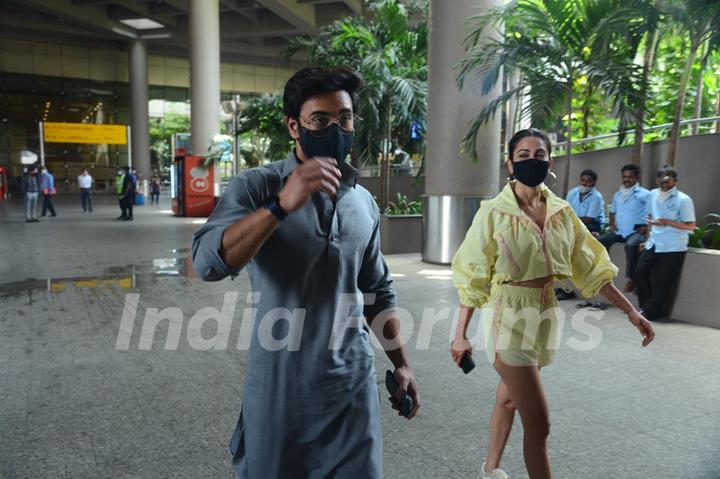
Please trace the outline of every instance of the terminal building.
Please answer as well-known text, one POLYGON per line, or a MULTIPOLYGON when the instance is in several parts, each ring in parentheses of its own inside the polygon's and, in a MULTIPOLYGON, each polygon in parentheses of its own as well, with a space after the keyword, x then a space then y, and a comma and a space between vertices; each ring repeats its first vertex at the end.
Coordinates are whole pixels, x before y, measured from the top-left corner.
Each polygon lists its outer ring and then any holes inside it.
MULTIPOLYGON (((161 171, 162 161, 150 142, 150 128, 163 128, 161 118, 170 112, 186 116, 191 138, 188 150, 197 155, 204 155, 221 129, 222 102, 237 102, 244 96, 281 91, 286 79, 305 62, 300 55, 288 60, 284 52, 292 39, 350 14, 368 14, 363 0, 7 0, 0 3, 0 162, 11 178, 20 178, 24 163, 32 163, 36 157, 53 171, 59 191, 74 191, 74 178, 86 167, 95 179, 95 191, 111 191, 117 166, 132 165, 143 179, 161 171), (81 125, 114 125, 126 131, 110 131, 92 144, 90 130, 81 125)), ((461 2, 430 1, 431 28, 429 33, 427 147, 423 187, 410 178, 393 188, 415 199, 424 193, 428 220, 425 226, 425 259, 446 264, 459 244, 481 199, 496 195, 500 186, 500 117, 487 123, 478 136, 477 149, 480 162, 475 164, 457 148, 468 124, 499 88, 483 96, 474 88, 457 89, 454 68, 464 54, 462 23, 473 14, 502 4, 502 0, 465 0, 461 2)), ((378 179, 368 178, 363 184, 380 198, 378 179)), ((172 148, 166 148, 164 164, 171 162, 172 148)))

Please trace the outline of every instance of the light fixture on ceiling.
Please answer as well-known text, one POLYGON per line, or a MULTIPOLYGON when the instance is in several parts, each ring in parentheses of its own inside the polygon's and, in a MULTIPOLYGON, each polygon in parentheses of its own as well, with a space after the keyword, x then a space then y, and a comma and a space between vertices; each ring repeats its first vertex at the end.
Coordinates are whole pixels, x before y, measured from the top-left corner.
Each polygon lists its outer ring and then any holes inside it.
POLYGON ((139 37, 137 34, 129 30, 123 28, 117 27, 112 27, 112 31, 120 35, 131 38, 135 39, 139 37))
POLYGON ((151 30, 163 28, 165 26, 148 18, 131 18, 129 19, 118 20, 125 25, 138 30, 151 30))
POLYGON ((163 39, 171 38, 172 37, 171 33, 167 32, 157 32, 153 33, 141 33, 139 37, 139 38, 144 40, 163 39))

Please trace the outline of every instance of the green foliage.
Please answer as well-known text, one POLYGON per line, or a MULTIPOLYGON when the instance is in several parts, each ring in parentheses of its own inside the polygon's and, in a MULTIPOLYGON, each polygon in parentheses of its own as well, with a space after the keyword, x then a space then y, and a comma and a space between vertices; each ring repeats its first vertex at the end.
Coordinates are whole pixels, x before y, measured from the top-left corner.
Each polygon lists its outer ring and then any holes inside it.
POLYGON ((422 203, 419 201, 408 201, 407 196, 400 193, 397 193, 394 201, 389 202, 388 206, 385 211, 385 214, 389 216, 414 215, 422 214, 422 203))
MULTIPOLYGON (((413 14, 427 10, 427 2, 411 2, 406 6, 396 0, 376 0, 367 2, 368 16, 348 16, 322 28, 314 34, 296 38, 287 51, 288 60, 300 52, 305 52, 309 63, 330 66, 347 66, 357 71, 364 80, 357 112, 364 120, 356 127, 354 150, 354 155, 366 164, 376 163, 381 150, 381 140, 387 137, 387 132, 390 127, 394 136, 407 138, 412 122, 425 120, 427 108, 427 24, 425 20, 415 23, 408 21, 413 14)), ((409 151, 415 150, 411 145, 407 145, 409 151)))
POLYGON ((160 168, 169 167, 173 159, 173 153, 171 150, 172 136, 176 133, 186 133, 190 132, 190 116, 174 113, 167 113, 164 117, 151 119, 149 132, 150 136, 150 147, 158 159, 160 168))
POLYGON ((204 156, 204 160, 203 162, 204 166, 208 167, 213 164, 218 163, 222 160, 231 156, 232 152, 232 145, 231 141, 224 140, 213 140, 210 145, 207 152, 204 156))
MULTIPOLYGON (((661 39, 658 46, 657 63, 653 73, 648 104, 649 115, 646 124, 650 126, 669 123, 673 120, 675 105, 684 62, 689 53, 689 39, 677 33, 673 35, 668 35, 661 39)), ((664 131, 650 134, 646 137, 646 141, 667 137, 669 131, 664 131)), ((692 116, 693 106, 690 102, 685 103, 683 114, 684 119, 692 116)))
MULTIPOLYGON (((573 96, 572 105, 573 131, 577 133, 575 137, 585 138, 603 134, 616 129, 619 122, 612 115, 612 105, 601 91, 590 82, 587 76, 582 76, 574 82, 574 91, 578 93, 573 96)), ((594 145, 586 143, 580 146, 576 151, 586 151, 593 149, 594 145)), ((567 129, 567 118, 563 117, 563 126, 567 129)))
MULTIPOLYGON (((507 102, 515 100, 524 105, 521 116, 532 119, 534 124, 553 124, 559 117, 572 118, 573 110, 571 99, 578 93, 575 89, 577 80, 584 78, 605 96, 619 121, 620 129, 626 129, 633 112, 642 105, 643 92, 637 87, 641 80, 641 69, 633 61, 645 25, 631 7, 636 2, 620 0, 517 0, 473 17, 469 21, 471 30, 466 39, 466 52, 458 76, 458 87, 476 88, 482 94, 488 94, 499 82, 503 72, 518 73, 519 80, 480 111, 463 141, 463 148, 477 161, 476 143, 479 129, 494 117, 507 102), (498 29, 504 24, 504 34, 494 38, 485 34, 487 29, 498 29)), ((572 133, 568 130, 566 136, 572 138, 572 133)))
POLYGON ((693 232, 689 239, 689 247, 703 248, 720 249, 720 214, 715 213, 711 213, 704 216, 705 218, 717 220, 713 222, 709 222, 698 228, 693 232))
MULTIPOLYGON (((680 31, 676 31, 662 38, 658 47, 658 60, 651 79, 648 103, 648 114, 647 126, 667 124, 672 122, 678 97, 678 91, 681 79, 683 65, 690 52, 690 39, 680 31)), ((708 67, 701 71, 702 58, 697 58, 692 67, 691 79, 687 89, 687 95, 683 106, 682 119, 693 118, 697 91, 697 80, 699 75, 703 75, 704 88, 702 100, 701 117, 717 116, 716 103, 716 97, 720 81, 720 51, 711 49, 708 53, 708 67)), ((665 138, 669 135, 669 130, 648 133, 645 137, 645 141, 652 141, 665 138)))
POLYGON ((247 102, 239 117, 239 125, 238 130, 243 139, 241 139, 241 153, 248 166, 257 166, 266 158, 272 162, 286 158, 293 146, 293 141, 288 132, 283 113, 282 104, 282 97, 280 93, 272 93, 250 98, 247 102))

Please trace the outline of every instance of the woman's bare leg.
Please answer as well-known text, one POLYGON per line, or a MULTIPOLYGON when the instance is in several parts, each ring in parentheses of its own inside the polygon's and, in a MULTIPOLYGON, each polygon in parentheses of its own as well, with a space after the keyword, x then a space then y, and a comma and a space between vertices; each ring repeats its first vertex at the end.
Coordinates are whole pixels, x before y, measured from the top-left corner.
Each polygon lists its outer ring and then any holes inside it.
POLYGON ((495 405, 490 420, 490 438, 486 461, 486 471, 490 472, 492 470, 500 467, 501 459, 511 431, 514 419, 516 408, 504 383, 501 381, 497 389, 495 405))
POLYGON ((506 364, 497 356, 494 365, 509 393, 520 415, 524 428, 523 444, 525 461, 530 479, 551 479, 547 445, 547 439, 550 431, 549 410, 543 387, 540 379, 539 370, 536 366, 510 366, 506 364))

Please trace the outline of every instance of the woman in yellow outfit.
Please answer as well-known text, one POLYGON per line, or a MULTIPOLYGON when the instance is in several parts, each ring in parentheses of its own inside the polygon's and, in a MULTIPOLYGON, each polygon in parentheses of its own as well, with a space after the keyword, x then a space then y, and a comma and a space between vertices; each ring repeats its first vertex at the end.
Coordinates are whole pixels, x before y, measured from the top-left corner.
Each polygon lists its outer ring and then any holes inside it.
POLYGON ((592 297, 600 293, 624 312, 643 337, 643 346, 647 346, 654 338, 653 328, 612 283, 618 269, 611 263, 605 249, 591 234, 566 202, 555 195, 542 183, 552 166, 550 141, 544 133, 536 129, 518 131, 509 142, 507 167, 514 180, 508 183, 497 197, 482 203, 466 236, 452 262, 454 284, 458 290, 461 304, 460 316, 451 353, 458 366, 464 355, 473 351, 466 335, 468 324, 476 308, 481 308, 488 358, 501 378, 490 423, 490 442, 481 477, 495 479, 509 477, 498 466, 512 426, 515 410, 519 411, 524 428, 524 454, 526 466, 531 479, 551 478, 547 449, 549 430, 549 410, 539 373, 540 368, 552 363, 562 329, 561 312, 558 308, 552 286, 555 280, 571 279, 584 297, 592 297))

